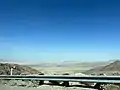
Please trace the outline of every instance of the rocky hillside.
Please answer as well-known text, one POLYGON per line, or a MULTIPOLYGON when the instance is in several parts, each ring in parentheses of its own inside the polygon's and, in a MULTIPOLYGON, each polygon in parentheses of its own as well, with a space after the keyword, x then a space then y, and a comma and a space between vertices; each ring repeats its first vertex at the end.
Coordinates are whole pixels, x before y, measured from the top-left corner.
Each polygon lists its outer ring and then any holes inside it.
POLYGON ((0 63, 0 75, 10 75, 10 69, 13 67, 15 67, 13 71, 13 75, 27 74, 40 74, 41 72, 31 68, 31 67, 21 65, 15 64, 4 63, 0 63))
POLYGON ((100 73, 113 74, 117 74, 115 73, 119 74, 120 72, 120 61, 118 60, 116 61, 115 61, 105 66, 94 68, 84 72, 84 73, 89 74, 94 74, 92 73, 96 74, 100 73))
POLYGON ((107 65, 100 70, 105 71, 120 71, 120 61, 116 61, 112 63, 108 65, 107 65))

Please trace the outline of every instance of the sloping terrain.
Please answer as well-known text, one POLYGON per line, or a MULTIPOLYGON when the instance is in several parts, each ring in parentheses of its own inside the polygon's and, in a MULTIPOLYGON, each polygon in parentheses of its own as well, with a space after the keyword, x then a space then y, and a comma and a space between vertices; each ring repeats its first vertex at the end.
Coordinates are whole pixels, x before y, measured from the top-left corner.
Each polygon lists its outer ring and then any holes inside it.
POLYGON ((119 74, 120 70, 120 61, 118 60, 116 61, 115 61, 105 66, 103 66, 91 69, 87 71, 86 71, 82 73, 91 74, 96 74, 100 73, 113 74, 115 73, 119 74))
POLYGON ((16 64, 2 63, 0 63, 0 75, 10 75, 10 70, 12 67, 16 67, 13 69, 13 73, 14 75, 27 74, 37 74, 42 73, 37 70, 33 69, 30 67, 16 64))
POLYGON ((112 63, 108 65, 107 65, 100 70, 105 71, 120 71, 120 61, 116 61, 112 63))

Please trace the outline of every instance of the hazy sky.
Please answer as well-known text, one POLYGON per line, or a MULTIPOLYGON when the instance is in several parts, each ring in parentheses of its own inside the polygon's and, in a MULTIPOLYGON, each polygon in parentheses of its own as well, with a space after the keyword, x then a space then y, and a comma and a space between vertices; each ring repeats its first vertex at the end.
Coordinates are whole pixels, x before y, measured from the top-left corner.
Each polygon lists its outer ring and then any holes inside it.
POLYGON ((88 60, 94 61, 97 60, 103 60, 116 59, 120 58, 120 1, 118 0, 0 0, 0 58, 10 60, 22 60, 20 61, 28 60, 26 61, 33 60, 39 61, 50 60, 54 60, 58 61, 63 60, 83 60, 81 61, 88 60))

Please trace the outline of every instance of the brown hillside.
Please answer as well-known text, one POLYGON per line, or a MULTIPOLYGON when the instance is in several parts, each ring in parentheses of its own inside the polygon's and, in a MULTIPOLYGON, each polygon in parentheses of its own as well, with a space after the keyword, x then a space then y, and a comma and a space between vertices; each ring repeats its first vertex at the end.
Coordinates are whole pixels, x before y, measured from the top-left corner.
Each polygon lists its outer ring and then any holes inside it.
POLYGON ((120 71, 120 61, 116 61, 112 63, 108 65, 107 65, 100 70, 103 71, 120 71))
POLYGON ((34 69, 33 69, 30 67, 16 64, 0 63, 0 75, 10 75, 10 68, 15 66, 15 69, 13 71, 13 75, 27 74, 38 74, 42 73, 38 71, 34 69))
POLYGON ((84 72, 82 73, 89 74, 94 74, 92 73, 97 74, 102 73, 111 74, 118 73, 119 75, 120 71, 120 61, 118 60, 116 61, 115 61, 105 66, 94 68, 84 72))

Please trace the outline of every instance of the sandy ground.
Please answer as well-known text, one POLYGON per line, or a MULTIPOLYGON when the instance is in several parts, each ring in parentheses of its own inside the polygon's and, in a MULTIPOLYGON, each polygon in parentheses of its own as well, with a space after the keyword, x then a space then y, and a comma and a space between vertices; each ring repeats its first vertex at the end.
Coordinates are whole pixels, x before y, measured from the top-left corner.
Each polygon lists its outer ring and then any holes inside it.
POLYGON ((94 90, 96 89, 91 89, 78 87, 68 87, 54 86, 44 85, 37 87, 25 87, 15 86, 1 85, 0 86, 0 90, 94 90))
POLYGON ((93 67, 79 67, 73 66, 75 67, 31 67, 38 70, 46 74, 58 74, 67 73, 65 72, 72 74, 79 73, 90 69, 93 67))

